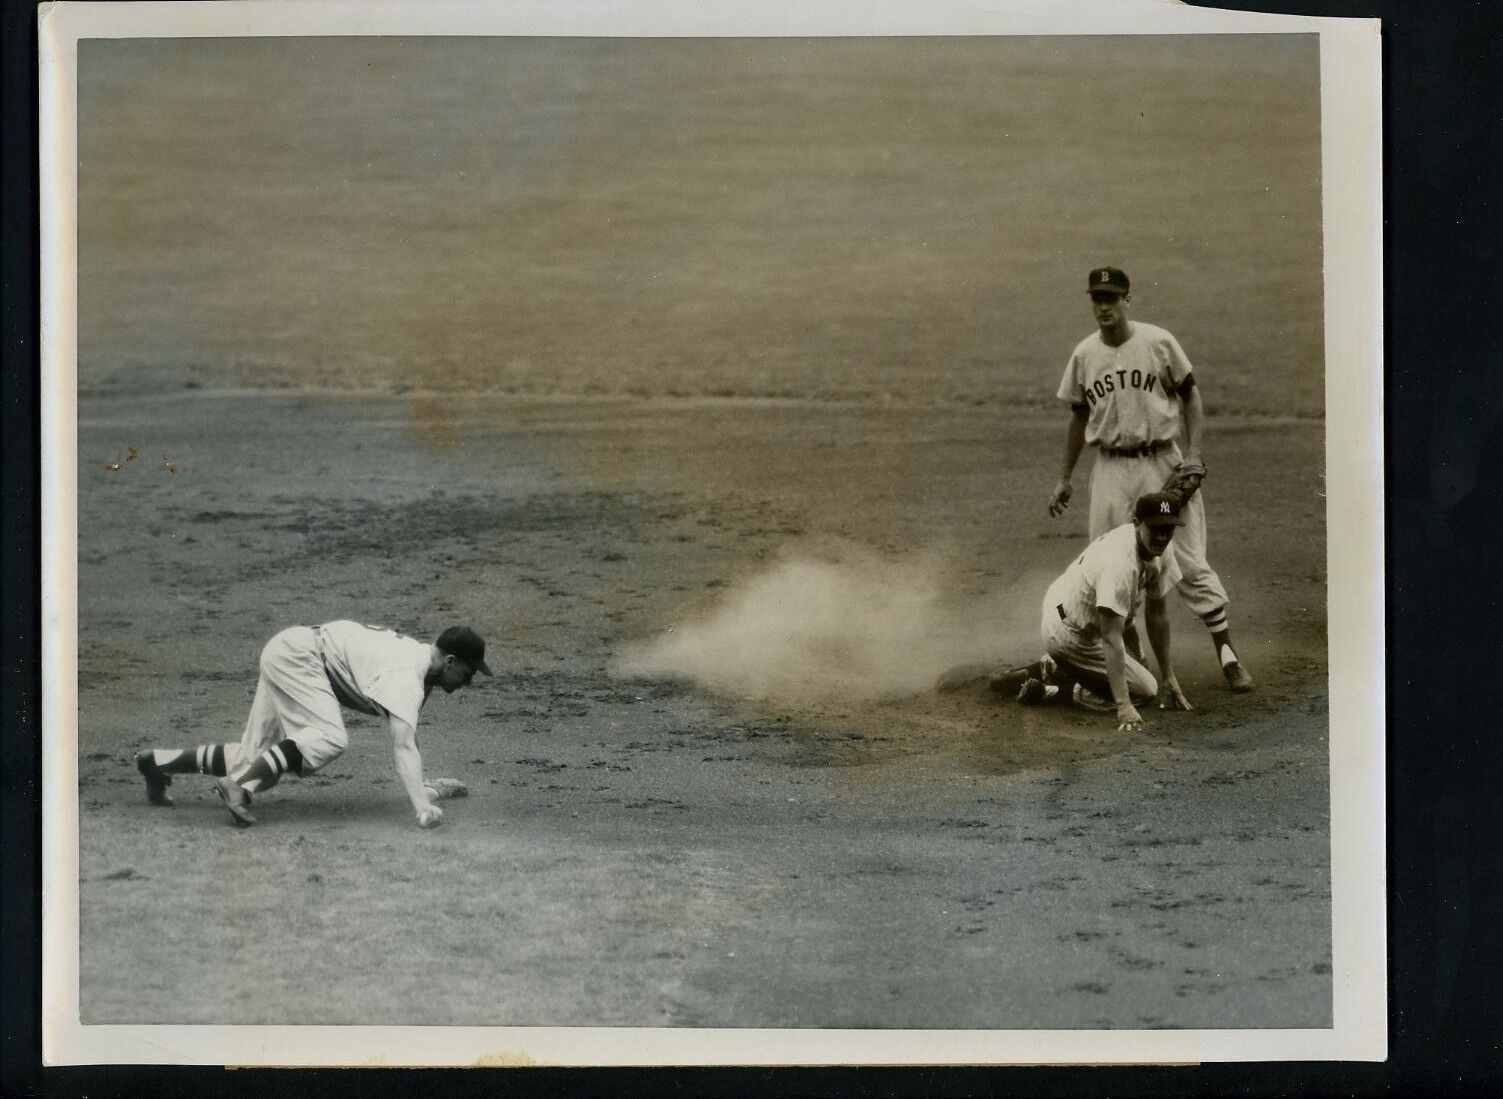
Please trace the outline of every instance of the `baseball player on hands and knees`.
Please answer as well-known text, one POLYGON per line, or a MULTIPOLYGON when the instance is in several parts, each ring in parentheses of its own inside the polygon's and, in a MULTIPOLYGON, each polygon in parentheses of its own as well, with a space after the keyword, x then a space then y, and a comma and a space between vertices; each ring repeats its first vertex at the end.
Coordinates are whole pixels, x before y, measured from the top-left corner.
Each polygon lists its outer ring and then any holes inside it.
POLYGON ((442 810, 433 804, 425 784, 416 735, 419 712, 434 686, 448 693, 469 685, 476 671, 492 674, 484 658, 485 643, 470 627, 450 626, 431 645, 383 628, 335 620, 317 627, 295 626, 282 630, 267 643, 260 656, 260 678, 240 743, 206 744, 184 749, 156 749, 140 752, 136 759, 152 804, 172 805, 167 789, 173 774, 198 773, 218 776, 215 787, 236 824, 245 828, 256 822, 249 809, 253 794, 272 788, 287 771, 300 776, 315 772, 342 754, 348 742, 340 707, 387 718, 393 738, 396 767, 420 826, 430 828, 442 822, 442 810))
MULTIPOLYGON (((1066 367, 1057 393, 1072 409, 1061 477, 1049 500, 1049 514, 1059 516, 1071 502, 1073 471, 1086 444, 1098 448, 1090 479, 1089 535, 1093 540, 1127 521, 1139 496, 1158 490, 1181 463, 1200 464, 1201 395, 1190 363, 1174 336, 1164 328, 1128 319, 1129 279, 1120 269, 1105 267, 1092 270, 1087 283, 1099 331, 1078 343, 1066 367)), ((1197 491, 1183 506, 1184 525, 1172 545, 1182 576, 1178 589, 1186 605, 1208 626, 1226 680, 1233 691, 1249 691, 1254 684, 1232 645, 1228 621, 1228 594, 1208 562, 1204 501, 1197 491)), ((1140 652, 1131 619, 1127 624, 1128 646, 1140 652)))
POLYGON ((1175 555, 1166 553, 1184 522, 1177 498, 1153 492, 1137 499, 1131 520, 1096 539, 1048 588, 1043 601, 1041 630, 1046 652, 1040 662, 992 677, 992 689, 1008 689, 1021 682, 1017 700, 1027 705, 1069 698, 1085 708, 1105 712, 1115 709, 1119 730, 1139 730, 1143 723, 1136 704, 1157 699, 1160 709, 1192 709, 1173 672, 1166 595, 1182 579, 1175 555), (1160 670, 1159 680, 1126 648, 1123 630, 1143 601, 1149 641, 1160 670))

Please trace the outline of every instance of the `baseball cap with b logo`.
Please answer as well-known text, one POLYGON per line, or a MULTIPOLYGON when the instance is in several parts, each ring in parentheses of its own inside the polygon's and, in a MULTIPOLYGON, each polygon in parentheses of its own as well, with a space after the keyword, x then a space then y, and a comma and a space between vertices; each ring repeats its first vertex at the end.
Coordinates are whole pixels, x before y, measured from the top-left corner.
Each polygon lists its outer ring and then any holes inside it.
POLYGON ((1134 518, 1148 525, 1162 525, 1183 526, 1184 521, 1181 515, 1182 506, 1178 498, 1162 493, 1150 493, 1139 497, 1135 505, 1134 518))
POLYGON ((1128 294, 1130 285, 1128 277, 1122 270, 1112 267, 1101 267, 1092 270, 1088 278, 1088 293, 1107 292, 1122 295, 1128 294))
POLYGON ((440 634, 435 643, 437 648, 443 653, 457 657, 488 676, 493 674, 484 659, 485 643, 473 630, 465 626, 455 626, 447 628, 440 634))

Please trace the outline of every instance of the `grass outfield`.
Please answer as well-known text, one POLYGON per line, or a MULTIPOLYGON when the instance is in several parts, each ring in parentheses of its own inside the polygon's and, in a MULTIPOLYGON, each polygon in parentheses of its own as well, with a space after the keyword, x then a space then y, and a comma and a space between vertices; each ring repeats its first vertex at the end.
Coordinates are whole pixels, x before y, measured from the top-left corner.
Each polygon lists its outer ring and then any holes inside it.
POLYGON ((847 40, 267 40, 83 42, 80 54, 80 384, 89 389, 263 384, 587 394, 737 394, 1039 405, 1048 402, 1072 345, 1094 327, 1081 289, 1089 267, 1114 262, 1135 277, 1137 314, 1174 330, 1201 371, 1212 412, 1321 415, 1323 396, 1318 84, 1314 37, 847 40))

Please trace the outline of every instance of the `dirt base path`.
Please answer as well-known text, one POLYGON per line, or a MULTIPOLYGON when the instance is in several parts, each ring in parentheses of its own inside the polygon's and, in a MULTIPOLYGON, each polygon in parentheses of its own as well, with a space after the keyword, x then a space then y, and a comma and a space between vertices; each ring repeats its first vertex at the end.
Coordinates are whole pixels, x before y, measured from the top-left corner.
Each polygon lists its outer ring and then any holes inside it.
MULTIPOLYGON (((986 1028, 1328 1027, 1331 995, 1324 571, 1318 423, 1211 421, 1211 556, 1235 593, 1235 625, 1260 688, 1247 697, 1227 693, 1199 626, 1175 609, 1182 681, 1198 708, 1123 737, 1103 718, 1063 708, 1025 710, 981 691, 761 697, 615 673, 622 652, 713 614, 793 554, 839 563, 843 549, 901 563, 925 554, 945 607, 1000 606, 998 640, 1031 657, 1040 586, 1084 539, 1084 507, 1052 525, 1042 509, 1061 426, 1056 417, 975 409, 748 402, 613 402, 187 393, 80 400, 79 719, 82 1012, 86 1023, 304 1023, 986 1028), (249 704, 260 645, 282 625, 351 616, 423 635, 462 620, 488 632, 497 679, 426 706, 421 741, 428 773, 463 778, 471 788, 435 833, 416 830, 394 773, 386 730, 351 716, 351 749, 327 770, 258 798, 259 827, 232 830, 204 778, 178 779, 175 810, 148 807, 129 758, 138 747, 236 739, 249 704)), ((963 636, 912 653, 921 671, 964 654, 963 636)))

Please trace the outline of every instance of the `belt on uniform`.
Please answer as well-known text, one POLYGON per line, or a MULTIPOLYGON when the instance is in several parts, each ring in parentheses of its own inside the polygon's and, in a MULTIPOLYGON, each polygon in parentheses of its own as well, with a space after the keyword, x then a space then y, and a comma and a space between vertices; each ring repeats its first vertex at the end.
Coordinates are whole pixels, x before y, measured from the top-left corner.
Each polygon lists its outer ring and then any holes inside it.
POLYGON ((1132 448, 1099 447, 1100 451, 1114 457, 1130 458, 1137 457, 1149 457, 1162 451, 1173 445, 1171 441, 1159 441, 1132 448))

